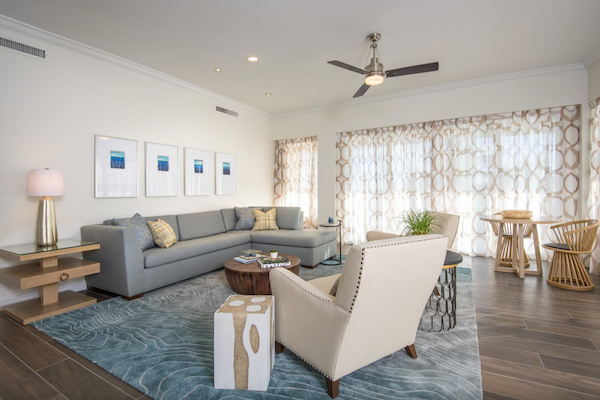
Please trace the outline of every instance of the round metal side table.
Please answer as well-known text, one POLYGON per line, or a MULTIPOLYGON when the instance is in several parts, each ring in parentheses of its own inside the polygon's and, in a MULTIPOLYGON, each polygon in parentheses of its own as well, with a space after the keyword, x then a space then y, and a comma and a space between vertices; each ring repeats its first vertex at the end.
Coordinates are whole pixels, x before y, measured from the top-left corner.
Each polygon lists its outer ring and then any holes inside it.
POLYGON ((319 224, 319 227, 330 228, 336 228, 338 231, 339 240, 338 238, 338 247, 339 249, 338 258, 332 258, 323 261, 319 264, 328 265, 338 265, 342 264, 342 234, 341 223, 339 220, 338 223, 329 223, 319 224))
POLYGON ((456 266, 464 260, 460 254, 447 250, 443 268, 437 283, 426 305, 419 326, 420 330, 437 332, 451 330, 456 324, 456 297, 457 291, 456 266))

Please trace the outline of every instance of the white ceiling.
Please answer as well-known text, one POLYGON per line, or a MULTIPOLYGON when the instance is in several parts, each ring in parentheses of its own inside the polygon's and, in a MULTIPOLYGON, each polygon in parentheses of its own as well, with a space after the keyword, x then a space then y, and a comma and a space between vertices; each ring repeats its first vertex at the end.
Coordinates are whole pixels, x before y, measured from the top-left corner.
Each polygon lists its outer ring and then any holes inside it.
POLYGON ((436 61, 440 62, 440 71, 387 79, 382 85, 370 88, 363 98, 367 98, 424 87, 556 66, 594 62, 600 52, 600 1, 594 0, 212 0, 0 0, 0 14, 143 65, 275 115, 292 111, 349 101, 362 83, 364 76, 326 64, 330 60, 337 60, 362 68, 366 65, 368 49, 367 34, 374 32, 382 33, 379 50, 386 70, 436 61), (245 60, 250 54, 259 57, 259 62, 252 64, 245 60))

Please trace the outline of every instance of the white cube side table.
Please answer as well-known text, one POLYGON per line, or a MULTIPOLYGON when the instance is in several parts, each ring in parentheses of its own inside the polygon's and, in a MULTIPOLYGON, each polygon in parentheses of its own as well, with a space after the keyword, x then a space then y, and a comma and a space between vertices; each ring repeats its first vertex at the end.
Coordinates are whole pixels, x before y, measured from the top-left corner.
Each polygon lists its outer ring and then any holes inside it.
POLYGON ((269 295, 231 295, 219 309, 214 313, 214 387, 218 389, 233 389, 267 391, 274 362, 274 297, 269 295))

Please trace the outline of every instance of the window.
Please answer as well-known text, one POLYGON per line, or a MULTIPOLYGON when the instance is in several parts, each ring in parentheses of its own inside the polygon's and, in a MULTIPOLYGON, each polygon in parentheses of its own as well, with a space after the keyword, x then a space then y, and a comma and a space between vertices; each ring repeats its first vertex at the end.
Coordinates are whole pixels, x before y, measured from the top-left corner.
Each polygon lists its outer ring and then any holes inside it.
MULTIPOLYGON (((367 230, 398 232, 398 221, 404 210, 427 209, 461 215, 461 226, 457 238, 458 251, 470 255, 490 256, 495 252, 489 227, 476 217, 508 209, 527 209, 538 215, 546 215, 571 220, 577 215, 580 168, 579 157, 580 106, 561 107, 447 120, 342 133, 337 134, 337 185, 336 212, 344 227, 344 241, 358 243, 365 241, 367 230)), ((540 239, 544 240, 548 227, 540 229, 540 239)))
POLYGON ((317 210, 318 196, 318 170, 317 137, 306 137, 294 139, 276 141, 275 158, 275 206, 299 206, 304 214, 304 228, 318 228, 318 214, 317 210))

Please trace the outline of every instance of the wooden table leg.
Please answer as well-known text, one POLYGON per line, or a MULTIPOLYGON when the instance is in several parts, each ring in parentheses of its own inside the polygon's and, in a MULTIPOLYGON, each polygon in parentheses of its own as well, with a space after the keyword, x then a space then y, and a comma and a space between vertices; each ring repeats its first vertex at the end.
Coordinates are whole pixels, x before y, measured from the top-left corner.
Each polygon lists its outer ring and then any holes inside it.
POLYGON ((523 279, 524 279, 525 275, 525 268, 524 263, 525 253, 523 236, 524 230, 524 225, 522 224, 518 224, 518 236, 519 258, 519 277, 523 279))
POLYGON ((517 225, 513 223, 512 230, 512 236, 511 245, 512 247, 511 252, 512 258, 511 263, 515 273, 520 276, 520 272, 519 272, 517 255, 518 247, 518 234, 517 225))
MULTIPOLYGON (((40 304, 44 306, 52 304, 57 303, 59 298, 58 291, 58 283, 50 283, 40 287, 40 304)), ((41 268, 46 268, 53 267, 58 265, 58 256, 51 257, 43 258, 39 260, 41 268)))
POLYGON ((543 274, 541 258, 540 250, 538 233, 537 228, 537 224, 533 224, 532 229, 534 245, 537 269, 537 275, 538 275, 542 276, 543 274))
POLYGON ((57 303, 59 299, 58 288, 58 283, 51 283, 40 287, 40 304, 45 306, 46 305, 57 303))
POLYGON ((495 272, 499 272, 503 271, 500 268, 500 263, 499 265, 501 255, 502 245, 504 230, 504 225, 503 223, 499 223, 499 228, 497 246, 496 256, 495 260, 494 269, 495 272))

